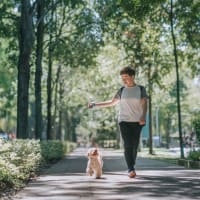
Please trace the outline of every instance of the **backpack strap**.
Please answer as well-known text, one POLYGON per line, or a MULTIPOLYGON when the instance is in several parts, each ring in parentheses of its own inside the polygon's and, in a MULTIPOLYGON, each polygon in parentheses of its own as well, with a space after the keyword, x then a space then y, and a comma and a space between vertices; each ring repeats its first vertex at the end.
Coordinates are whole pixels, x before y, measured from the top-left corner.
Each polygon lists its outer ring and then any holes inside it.
POLYGON ((119 94, 121 100, 121 98, 122 92, 125 87, 123 85, 120 89, 120 93, 119 94))
POLYGON ((140 89, 141 95, 140 99, 141 98, 142 100, 142 93, 144 89, 144 86, 140 85, 138 85, 140 89))
MULTIPOLYGON (((144 86, 140 85, 136 85, 139 86, 141 94, 141 97, 139 98, 142 98, 142 92, 144 88, 144 86)), ((123 85, 120 89, 120 97, 121 99, 122 92, 125 87, 123 85)))

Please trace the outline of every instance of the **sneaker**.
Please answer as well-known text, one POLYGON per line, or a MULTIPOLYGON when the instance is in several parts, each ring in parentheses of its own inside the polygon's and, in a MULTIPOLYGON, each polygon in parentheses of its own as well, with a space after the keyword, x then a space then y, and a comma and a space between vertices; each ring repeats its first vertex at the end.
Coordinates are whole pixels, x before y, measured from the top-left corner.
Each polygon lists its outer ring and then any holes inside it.
POLYGON ((128 174, 129 178, 135 178, 136 174, 135 171, 130 171, 128 174))

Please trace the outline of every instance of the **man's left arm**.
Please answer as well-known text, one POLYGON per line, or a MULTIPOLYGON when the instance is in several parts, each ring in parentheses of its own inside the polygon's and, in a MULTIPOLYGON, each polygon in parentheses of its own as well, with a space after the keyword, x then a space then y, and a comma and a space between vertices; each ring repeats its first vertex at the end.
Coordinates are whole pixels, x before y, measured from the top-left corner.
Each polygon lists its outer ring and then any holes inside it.
POLYGON ((142 110, 142 115, 140 119, 140 123, 139 121, 140 125, 145 125, 146 121, 147 106, 147 98, 145 97, 141 99, 142 108, 143 112, 142 110))

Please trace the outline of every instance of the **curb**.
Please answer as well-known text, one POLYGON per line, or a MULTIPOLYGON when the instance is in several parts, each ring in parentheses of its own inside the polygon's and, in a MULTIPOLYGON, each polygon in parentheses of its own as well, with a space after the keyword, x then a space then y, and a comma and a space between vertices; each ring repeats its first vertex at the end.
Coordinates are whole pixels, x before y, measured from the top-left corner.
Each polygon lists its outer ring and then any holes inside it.
POLYGON ((178 161, 178 165, 183 166, 187 168, 198 169, 200 169, 200 161, 195 161, 184 159, 179 159, 178 161))

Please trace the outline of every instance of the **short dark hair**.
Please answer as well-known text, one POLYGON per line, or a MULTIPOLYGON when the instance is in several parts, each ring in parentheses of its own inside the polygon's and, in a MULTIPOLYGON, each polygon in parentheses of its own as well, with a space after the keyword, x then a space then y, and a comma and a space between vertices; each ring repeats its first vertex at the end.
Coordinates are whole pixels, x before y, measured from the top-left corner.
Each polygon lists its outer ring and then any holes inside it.
POLYGON ((120 75, 127 74, 130 76, 135 76, 135 69, 134 68, 130 66, 128 66, 124 67, 122 70, 121 68, 120 75))

